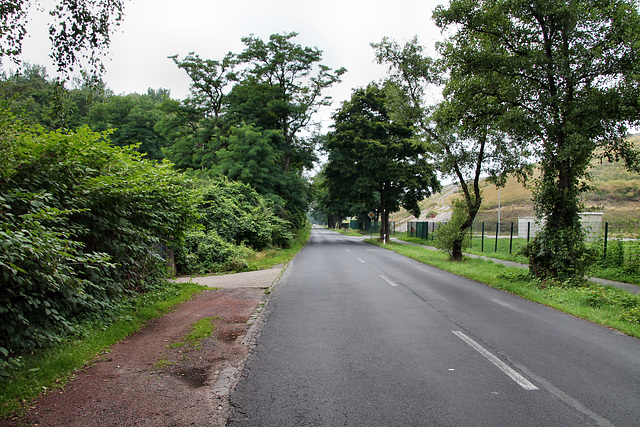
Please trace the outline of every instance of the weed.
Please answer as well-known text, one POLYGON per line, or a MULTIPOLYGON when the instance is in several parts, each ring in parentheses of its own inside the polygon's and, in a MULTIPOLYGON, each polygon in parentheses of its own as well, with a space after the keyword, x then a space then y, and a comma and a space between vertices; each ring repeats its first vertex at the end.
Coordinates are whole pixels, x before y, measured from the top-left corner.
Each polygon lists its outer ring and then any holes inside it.
POLYGON ((170 366, 177 364, 177 362, 171 361, 163 357, 160 357, 156 363, 152 366, 156 369, 160 369, 161 370, 165 369, 170 366))
POLYGON ((212 336, 214 330, 214 326, 212 322, 215 319, 219 319, 219 317, 206 317, 208 318, 203 318, 191 325, 191 331, 183 339, 193 348, 197 349, 201 347, 201 341, 212 336))
POLYGON ((172 349, 175 348, 184 347, 185 345, 185 343, 181 342, 178 342, 167 345, 169 346, 166 347, 172 349))

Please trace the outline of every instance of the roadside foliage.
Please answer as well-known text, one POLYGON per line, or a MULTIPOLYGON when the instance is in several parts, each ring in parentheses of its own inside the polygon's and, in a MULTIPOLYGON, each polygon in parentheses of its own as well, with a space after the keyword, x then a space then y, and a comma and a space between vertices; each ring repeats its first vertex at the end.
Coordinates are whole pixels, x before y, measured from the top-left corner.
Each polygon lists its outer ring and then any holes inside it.
POLYGON ((224 178, 213 180, 201 180, 194 194, 194 205, 199 215, 197 228, 187 233, 184 244, 179 247, 176 253, 176 266, 179 274, 208 274, 222 271, 241 270, 248 267, 247 260, 252 253, 273 247, 286 248, 292 243, 294 236, 290 230, 291 224, 274 213, 273 204, 261 196, 249 185, 224 178))
POLYGON ((102 315, 118 307, 128 297, 149 291, 163 284, 167 273, 166 262, 161 255, 161 247, 169 248, 181 241, 195 219, 189 190, 183 176, 166 163, 154 163, 145 159, 131 147, 114 147, 108 142, 106 134, 96 133, 85 127, 73 132, 45 131, 38 127, 26 125, 6 110, 0 110, 0 297, 0 374, 15 354, 49 345, 77 332, 75 325, 84 320, 99 322, 102 315))

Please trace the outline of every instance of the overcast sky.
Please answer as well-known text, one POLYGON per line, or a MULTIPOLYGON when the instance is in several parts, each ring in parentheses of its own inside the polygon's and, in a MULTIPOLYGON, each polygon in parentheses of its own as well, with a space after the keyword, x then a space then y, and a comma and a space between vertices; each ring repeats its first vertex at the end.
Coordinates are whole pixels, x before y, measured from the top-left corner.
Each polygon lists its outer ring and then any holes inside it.
MULTIPOLYGON (((374 63, 374 52, 369 44, 387 36, 402 44, 417 34, 422 44, 430 49, 429 54, 435 54, 434 43, 443 38, 431 18, 433 9, 439 4, 447 4, 448 0, 328 0, 313 2, 301 0, 134 0, 126 2, 124 20, 113 37, 104 78, 109 88, 117 94, 146 93, 148 87, 169 89, 173 98, 183 99, 187 96, 190 82, 186 74, 166 57, 177 54, 181 58, 193 51, 206 59, 219 59, 228 51, 237 53, 243 50, 242 37, 251 34, 266 40, 270 34, 294 32, 300 33, 293 41, 305 46, 316 47, 324 52, 322 63, 334 69, 345 67, 349 71, 343 77, 343 82, 331 88, 330 95, 338 102, 350 97, 351 89, 384 77, 386 69, 374 63)), ((47 56, 50 49, 46 29, 46 14, 33 14, 28 38, 24 44, 23 59, 31 63, 46 65, 50 75, 55 70, 47 56)), ((51 4, 52 0, 41 0, 42 5, 51 4)), ((340 106, 336 102, 332 108, 340 106)))

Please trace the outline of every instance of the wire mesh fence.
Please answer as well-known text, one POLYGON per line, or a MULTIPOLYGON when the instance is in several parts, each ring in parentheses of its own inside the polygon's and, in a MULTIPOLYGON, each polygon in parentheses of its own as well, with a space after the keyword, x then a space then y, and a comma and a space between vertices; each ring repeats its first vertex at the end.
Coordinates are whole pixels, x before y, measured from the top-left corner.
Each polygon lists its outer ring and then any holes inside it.
MULTIPOLYGON (((342 228, 346 229, 357 230, 367 234, 372 234, 372 235, 380 233, 380 221, 364 221, 350 220, 350 222, 346 222, 342 223, 342 228)), ((391 235, 396 235, 396 222, 389 222, 389 231, 391 235)))
MULTIPOLYGON (((599 261, 612 267, 621 267, 631 272, 640 270, 640 224, 636 221, 603 222, 599 221, 583 221, 582 225, 590 248, 594 250, 599 261)), ((540 224, 532 219, 518 222, 475 222, 470 230, 470 249, 482 252, 508 254, 513 255, 535 237, 540 228, 540 224)), ((438 228, 446 223, 440 222, 427 221, 423 222, 409 222, 407 228, 407 236, 421 239, 430 242, 436 238, 438 228)))

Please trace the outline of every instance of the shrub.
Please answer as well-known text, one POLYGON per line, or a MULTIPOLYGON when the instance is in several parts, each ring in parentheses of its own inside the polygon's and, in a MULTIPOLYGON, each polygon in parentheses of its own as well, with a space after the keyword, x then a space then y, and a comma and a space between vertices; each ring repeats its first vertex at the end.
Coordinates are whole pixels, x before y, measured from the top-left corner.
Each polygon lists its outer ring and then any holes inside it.
POLYGON ((221 271, 236 270, 240 270, 248 267, 247 260, 251 250, 245 246, 237 246, 220 237, 214 230, 208 233, 200 230, 188 233, 185 239, 184 245, 176 252, 176 263, 179 267, 180 272, 186 274, 207 274, 221 271))
POLYGON ((470 247, 471 242, 468 228, 464 229, 462 228, 468 215, 468 209, 466 203, 460 199, 453 202, 453 213, 450 221, 444 224, 440 225, 434 233, 434 245, 440 250, 448 254, 453 259, 456 247, 461 250, 470 247))
POLYGON ((199 213, 200 230, 189 234, 183 247, 179 248, 176 259, 176 264, 180 274, 199 274, 233 270, 241 270, 247 267, 247 259, 252 250, 259 251, 272 247, 288 247, 294 239, 290 223, 274 214, 270 202, 266 200, 247 184, 229 180, 223 177, 201 183, 196 193, 196 207, 199 213))
POLYGON ((256 192, 253 188, 246 184, 221 177, 215 181, 211 181, 199 189, 197 208, 201 215, 200 222, 206 230, 215 230, 221 237, 237 245, 244 244, 256 250, 261 250, 274 245, 281 246, 288 246, 293 237, 289 230, 291 226, 288 222, 274 214, 271 204, 256 192))
POLYGON ((128 295, 146 291, 162 284, 166 275, 166 263, 159 254, 158 247, 180 241, 195 219, 184 178, 165 163, 157 164, 144 160, 132 147, 120 148, 109 145, 106 134, 97 134, 84 127, 75 132, 46 132, 41 129, 26 126, 8 112, 0 110, 0 262, 0 356, 7 362, 23 351, 45 346, 77 331, 75 325, 83 319, 95 317, 115 307, 128 295))

